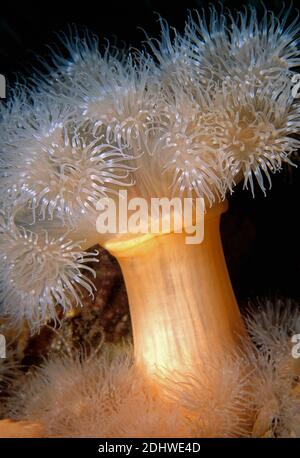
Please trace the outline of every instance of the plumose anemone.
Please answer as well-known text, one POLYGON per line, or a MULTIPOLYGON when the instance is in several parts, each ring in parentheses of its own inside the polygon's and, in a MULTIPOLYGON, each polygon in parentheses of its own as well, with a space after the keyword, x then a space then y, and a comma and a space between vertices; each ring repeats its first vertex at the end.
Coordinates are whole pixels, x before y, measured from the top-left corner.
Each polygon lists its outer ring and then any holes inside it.
MULTIPOLYGON (((134 380, 141 384, 142 400, 133 399, 119 409, 135 418, 134 404, 147 402, 153 416, 141 434, 152 434, 154 426, 163 424, 161 431, 171 431, 173 423, 155 411, 154 393, 166 386, 181 401, 180 434, 191 437, 195 434, 233 436, 249 434, 253 420, 252 414, 263 397, 263 387, 255 405, 248 390, 248 363, 237 354, 246 346, 252 347, 234 295, 224 258, 219 229, 220 216, 226 209, 226 199, 240 182, 254 194, 271 188, 271 177, 286 164, 293 164, 292 157, 300 146, 297 136, 300 124, 299 99, 293 96, 293 78, 300 63, 298 46, 299 26, 297 18, 288 25, 288 13, 277 18, 266 10, 260 20, 252 7, 236 15, 220 13, 212 7, 209 20, 199 14, 195 20, 189 17, 183 34, 171 31, 163 20, 161 40, 147 39, 150 53, 133 51, 126 54, 107 48, 102 56, 93 37, 62 39, 70 57, 55 53, 49 78, 36 78, 33 88, 14 91, 5 109, 1 109, 1 129, 4 133, 0 141, 1 238, 0 251, 2 257, 0 285, 1 313, 13 324, 26 322, 34 333, 49 319, 58 320, 58 310, 69 311, 73 306, 84 305, 82 287, 93 295, 93 263, 96 259, 95 245, 100 244, 116 257, 122 269, 128 294, 134 341, 134 380), (186 244, 187 227, 183 221, 180 231, 174 229, 143 235, 132 233, 126 228, 115 233, 101 232, 96 224, 99 199, 112 198, 118 211, 118 197, 125 189, 129 198, 180 200, 202 198, 205 206, 203 242, 199 244, 186 244), (198 411, 209 412, 208 403, 224 405, 227 421, 218 420, 214 431, 209 418, 201 431, 198 411), (166 381, 174 374, 188 374, 188 387, 183 393, 166 381), (230 387, 224 391, 232 396, 232 402, 219 396, 223 370, 230 387), (230 390, 236 373, 240 381, 236 391, 230 390), (218 354, 216 366, 206 370, 206 361, 213 361, 218 354), (142 388, 144 377, 151 386, 150 393, 142 388), (231 414, 236 423, 226 423, 231 414), (204 387, 208 387, 206 408, 204 387), (192 413, 194 404, 198 406, 197 413, 192 413)), ((47 387, 58 370, 70 374, 90 369, 78 360, 51 362, 43 370, 47 387)), ((92 398, 110 408, 100 387, 102 376, 109 381, 115 371, 102 362, 110 375, 102 374, 92 386, 92 398)), ((105 435, 132 435, 137 427, 128 424, 129 430, 117 424, 120 418, 116 415, 105 435)), ((268 372, 266 360, 254 355, 249 361, 260 381, 268 372)), ((40 421, 31 393, 27 404, 22 411, 24 418, 40 421)), ((62 424, 86 406, 70 402, 70 413, 62 413, 62 424)), ((286 427, 282 433, 295 434, 297 429, 286 420, 286 427)), ((127 379, 122 371, 116 385, 127 379)), ((151 216, 147 215, 146 224, 151 228, 151 216)), ((71 429, 67 434, 86 434, 71 429)), ((260 329, 256 322, 249 330, 260 329)), ((58 435, 56 427, 48 434, 58 435)))

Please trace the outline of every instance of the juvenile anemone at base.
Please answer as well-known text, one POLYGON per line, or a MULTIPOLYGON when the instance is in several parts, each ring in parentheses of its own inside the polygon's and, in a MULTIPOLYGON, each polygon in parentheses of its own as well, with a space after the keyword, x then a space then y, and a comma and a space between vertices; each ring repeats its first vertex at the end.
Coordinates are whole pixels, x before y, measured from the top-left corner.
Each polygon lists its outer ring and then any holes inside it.
POLYGON ((69 356, 53 359, 47 362, 31 377, 21 381, 25 386, 17 386, 16 396, 10 403, 10 416, 15 419, 21 418, 39 422, 46 430, 49 437, 167 437, 187 435, 188 429, 176 406, 166 401, 163 397, 158 399, 149 383, 134 365, 132 351, 128 350, 114 350, 113 354, 108 350, 103 352, 101 356, 93 355, 87 357, 69 356))
POLYGON ((261 310, 247 316, 246 322, 253 338, 252 342, 246 341, 242 350, 228 355, 224 360, 216 355, 214 361, 205 360, 205 365, 199 365, 183 372, 161 373, 155 384, 135 365, 132 348, 103 348, 100 355, 92 354, 88 356, 81 355, 57 356, 47 361, 32 374, 19 379, 8 405, 9 417, 15 420, 28 420, 42 426, 47 437, 251 437, 300 437, 299 362, 291 356, 290 334, 298 330, 300 315, 299 307, 295 304, 290 309, 291 301, 274 301, 262 302, 261 310), (270 340, 266 326, 271 325, 277 338, 270 340), (255 347, 256 340, 255 335, 259 336, 259 341, 265 350, 255 347), (283 307, 290 311, 290 315, 285 314, 283 307))
POLYGON ((161 389, 157 390, 138 368, 134 366, 131 349, 116 352, 113 357, 105 349, 101 356, 79 357, 61 357, 48 361, 32 375, 20 380, 20 384, 16 386, 16 392, 9 404, 10 418, 32 421, 42 425, 48 437, 199 437, 212 437, 216 435, 223 437, 233 437, 241 434, 245 436, 245 431, 239 421, 240 408, 247 407, 249 400, 245 395, 246 377, 241 376, 242 366, 238 367, 239 362, 227 361, 220 371, 209 371, 205 374, 199 372, 199 380, 188 374, 174 374, 172 382, 167 384, 162 379, 161 389), (210 401, 204 399, 204 393, 200 390, 201 379, 204 375, 218 378, 220 382, 210 401), (233 384, 235 388, 232 393, 233 384))
POLYGON ((253 431, 253 437, 300 437, 300 373, 299 340, 292 337, 299 336, 300 328, 300 312, 299 305, 295 301, 279 299, 269 300, 260 301, 258 308, 253 305, 246 320, 249 333, 256 349, 254 353, 250 356, 251 364, 254 369, 254 379, 253 408, 256 413, 253 431))
POLYGON ((5 359, 3 353, 4 348, 3 344, 3 340, 1 338, 1 347, 0 370, 0 419, 3 419, 8 414, 7 407, 7 400, 10 387, 22 374, 20 368, 20 362, 15 351, 9 345, 5 350, 5 359))

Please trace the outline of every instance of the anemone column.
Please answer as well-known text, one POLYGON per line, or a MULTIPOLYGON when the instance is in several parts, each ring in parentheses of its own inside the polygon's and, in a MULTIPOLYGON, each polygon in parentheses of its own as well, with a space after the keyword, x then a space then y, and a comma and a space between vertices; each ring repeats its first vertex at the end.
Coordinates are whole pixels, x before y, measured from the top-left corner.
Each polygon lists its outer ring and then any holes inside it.
POLYGON ((176 370, 183 371, 201 363, 204 359, 218 357, 236 347, 240 336, 244 333, 243 325, 232 288, 225 261, 220 237, 219 224, 221 212, 224 211, 225 204, 218 204, 205 214, 205 234, 202 244, 186 244, 185 233, 172 233, 156 236, 130 247, 112 243, 109 246, 111 253, 117 257, 124 275, 129 301, 133 328, 134 348, 137 363, 144 366, 150 371, 176 370))

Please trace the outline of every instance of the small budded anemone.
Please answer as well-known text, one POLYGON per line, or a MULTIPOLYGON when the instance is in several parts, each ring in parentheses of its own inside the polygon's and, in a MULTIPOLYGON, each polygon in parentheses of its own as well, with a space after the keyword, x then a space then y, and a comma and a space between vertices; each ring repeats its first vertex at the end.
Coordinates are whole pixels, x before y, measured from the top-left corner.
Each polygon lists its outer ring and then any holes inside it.
POLYGON ((30 98, 28 88, 27 88, 18 84, 16 88, 11 88, 8 92, 6 102, 2 101, 0 105, 0 119, 1 127, 0 150, 0 160, 2 165, 5 154, 5 149, 7 145, 11 139, 18 135, 23 126, 24 116, 20 115, 28 108, 29 96, 30 98))
MULTIPOLYGON (((1 319, 0 322, 0 420, 7 418, 8 414, 7 405, 10 390, 23 374, 21 361, 22 357, 17 344, 17 339, 14 335, 14 333, 7 333, 7 329, 5 324, 5 320, 1 319)), ((0 428, 0 438, 1 436, 1 426, 0 428)))
POLYGON ((300 316, 299 305, 294 301, 290 299, 282 299, 278 298, 275 300, 267 299, 263 301, 259 301, 255 307, 251 305, 246 322, 248 331, 255 345, 265 353, 278 351, 281 352, 289 353, 293 345, 292 338, 294 334, 300 334, 300 316))
MULTIPOLYGON (((75 88, 86 88, 79 92, 79 100, 85 99, 85 109, 80 113, 71 107, 71 122, 81 126, 86 143, 79 143, 80 159, 85 158, 87 144, 93 161, 91 180, 87 182, 85 200, 90 203, 94 194, 93 180, 103 165, 109 168, 102 173, 108 183, 107 195, 117 196, 126 187, 129 167, 133 178, 129 185, 130 195, 146 198, 157 197, 178 197, 181 205, 185 196, 204 198, 206 207, 204 239, 202 243, 186 243, 186 228, 183 222, 179 231, 171 230, 161 233, 133 234, 127 229, 111 234, 100 234, 87 218, 80 205, 73 208, 76 224, 73 242, 85 239, 85 248, 94 245, 95 239, 117 257, 125 278, 133 327, 135 359, 138 366, 154 379, 160 371, 196 371, 205 354, 212 361, 215 354, 223 355, 238 347, 246 333, 229 278, 223 253, 219 228, 220 216, 227 206, 222 201, 244 175, 245 184, 252 183, 252 172, 257 177, 259 185, 264 190, 261 174, 278 171, 298 145, 294 137, 298 129, 300 117, 297 100, 280 91, 272 78, 268 79, 268 93, 272 95, 270 101, 251 82, 237 87, 227 82, 214 81, 208 86, 194 79, 180 89, 177 78, 172 78, 163 84, 157 71, 148 79, 148 67, 141 67, 129 59, 120 61, 124 68, 119 72, 113 65, 114 78, 97 89, 100 81, 94 86, 95 76, 78 71, 75 88), (114 150, 120 148, 119 161, 111 163, 111 156, 103 153, 104 162, 95 162, 93 153, 99 159, 106 144, 114 150), (93 113, 93 120, 82 123, 84 113, 93 113), (102 92, 108 90, 107 104, 101 105, 102 92), (118 170, 126 182, 115 177, 118 170), (99 135, 98 127, 106 132, 104 136, 99 135), (95 101, 99 90, 99 107, 95 101), (134 64, 128 72, 127 63, 134 64)), ((70 144, 58 143, 57 152, 60 166, 55 170, 62 183, 65 178, 65 157, 70 158, 70 144)), ((49 134, 46 138, 46 152, 52 160, 52 135, 60 142, 67 126, 62 122, 59 126, 59 138, 48 123, 49 134)), ((24 304, 8 301, 6 310, 19 317, 24 313, 24 304)), ((57 300, 65 293, 68 297, 69 278, 64 282, 57 276, 57 300)), ((83 164, 75 162, 71 168, 71 177, 89 177, 81 168, 83 164)), ((46 280, 38 262, 32 262, 33 282, 38 282, 40 274, 46 280)), ((62 91, 58 91, 56 96, 52 94, 50 99, 54 112, 60 105, 62 91)), ((5 277, 5 298, 15 297, 9 277, 5 277)), ((243 27, 260 37, 261 26, 254 27, 246 21, 243 27)), ((26 307, 27 318, 40 316, 36 309, 29 315, 29 307, 39 307, 28 300, 26 307)), ((9 161, 16 151, 14 137, 8 145, 9 161)), ((14 250, 7 254, 8 265, 16 266, 14 250)), ((43 149, 44 144, 31 130, 32 141, 43 149)), ((62 201, 53 199, 57 214, 62 214, 62 201)), ((76 68, 82 68, 83 54, 77 53, 76 68)), ((33 195, 40 193, 38 180, 31 188, 33 195)), ((43 301, 42 317, 46 317, 49 304, 43 301)), ((51 241, 51 224, 45 220, 51 241)), ((56 284, 51 283, 54 300, 56 284)), ((25 134, 22 130, 19 137, 22 143, 25 134)), ((14 176, 12 172, 10 187, 14 186, 14 176)), ((26 195, 26 189, 20 189, 20 196, 26 195)), ((70 198, 78 196, 77 192, 70 192, 70 198)), ((42 195, 37 205, 43 207, 42 195)), ((20 262, 17 269, 24 269, 24 264, 20 262)), ((58 72, 64 73, 65 63, 58 72)), ((27 165, 19 162, 20 170, 27 165)), ((29 161, 31 169, 37 163, 29 161)), ((47 298, 53 310, 52 299, 47 298)), ((52 74, 55 80, 58 70, 52 74)), ((60 259, 57 255, 53 265, 60 259)), ((205 49, 211 45, 203 43, 205 49)), ((30 230, 34 233, 35 223, 30 230)), ((25 154, 33 153, 31 148, 25 154)))
POLYGON ((199 191, 199 184, 205 197, 212 204, 217 194, 221 198, 243 178, 245 187, 249 187, 254 195, 253 176, 265 194, 264 174, 270 188, 271 184, 270 174, 280 170, 284 162, 290 163, 289 156, 299 148, 299 142, 296 138, 299 126, 299 105, 293 94, 293 84, 294 69, 299 66, 298 42, 299 28, 296 17, 288 27, 289 11, 277 18, 265 11, 260 21, 255 10, 251 8, 237 15, 236 19, 231 15, 220 14, 212 7, 209 21, 198 14, 198 22, 189 17, 184 35, 175 34, 174 41, 168 26, 161 19, 162 33, 161 41, 148 40, 156 59, 161 93, 169 101, 161 111, 161 121, 153 124, 163 134, 156 136, 158 141, 154 149, 161 147, 167 154, 159 154, 161 164, 169 170, 171 165, 177 163, 173 169, 174 183, 181 191, 190 190, 199 191), (172 59, 177 62, 166 81, 162 75, 172 59), (183 68, 191 77, 187 85, 182 77, 183 68), (195 110, 200 113, 198 126, 195 122, 195 110), (169 150, 176 152, 168 162, 169 150), (198 166, 203 167, 203 173, 199 174, 198 166), (189 128, 193 135, 186 135, 189 128), (210 166, 213 161, 215 169, 210 166), (250 71, 251 78, 246 75, 250 71))
MULTIPOLYGON (((91 73, 93 73, 99 77, 103 74, 104 78, 107 71, 107 67, 102 73, 101 70, 102 67, 106 67, 109 65, 104 66, 105 58, 101 56, 99 49, 99 41, 97 36, 86 31, 81 38, 76 27, 69 29, 70 35, 63 33, 58 36, 60 42, 60 46, 56 47, 51 56, 52 60, 51 64, 48 64, 49 71, 53 74, 53 68, 57 69, 54 75, 59 75, 62 79, 62 80, 66 78, 78 80, 86 74, 86 77, 89 78, 91 73)), ((67 83, 65 87, 67 91, 72 90, 67 83)), ((112 53, 109 54, 105 53, 108 58, 113 58, 112 53)))
POLYGON ((163 108, 157 110, 156 116, 148 140, 148 148, 152 161, 152 167, 157 167, 157 173, 162 174, 161 186, 161 195, 166 195, 172 197, 187 197, 196 196, 204 198, 210 206, 219 199, 224 197, 227 185, 224 173, 224 156, 215 143, 212 134, 212 116, 207 109, 209 102, 213 104, 211 96, 207 101, 204 94, 199 95, 198 101, 188 96, 183 90, 178 89, 175 95, 163 94, 160 103, 163 108))
POLYGON ((95 213, 96 205, 100 198, 106 196, 113 187, 130 185, 130 172, 132 168, 130 164, 130 152, 124 150, 113 143, 106 143, 105 132, 99 129, 96 136, 92 134, 92 126, 79 126, 73 121, 71 106, 63 106, 58 100, 55 104, 46 96, 42 98, 33 96, 32 102, 33 106, 19 113, 23 118, 23 126, 15 131, 15 135, 6 142, 1 160, 1 192, 4 204, 9 207, 13 205, 17 207, 23 205, 32 210, 33 219, 59 218, 63 220, 68 219, 70 224, 75 224, 79 218, 95 213))
POLYGON ((250 189, 254 197, 255 191, 254 179, 262 191, 266 195, 266 189, 265 180, 271 189, 271 175, 281 170, 284 164, 294 165, 292 161, 293 154, 297 151, 300 145, 297 135, 299 130, 300 112, 299 105, 295 100, 292 95, 290 86, 286 87, 278 94, 270 95, 271 88, 267 85, 261 92, 256 92, 247 85, 242 85, 228 82, 223 84, 221 88, 215 92, 213 103, 208 110, 211 119, 215 119, 215 124, 210 123, 210 136, 215 148, 224 161, 222 169, 228 172, 228 185, 230 189, 242 179, 244 183, 244 188, 250 189), (234 181, 230 185, 230 179, 234 181))
POLYGON ((173 84, 189 88, 193 85, 198 73, 197 69, 189 55, 189 51, 190 43, 182 37, 176 29, 170 28, 166 21, 161 18, 159 18, 161 29, 161 39, 151 38, 146 34, 147 39, 145 42, 147 59, 148 57, 148 50, 149 48, 152 56, 151 63, 153 77, 152 81, 155 87, 158 84, 163 87, 172 87, 173 84))
POLYGON ((227 78, 253 85, 257 89, 262 88, 271 81, 274 89, 283 82, 280 78, 290 78, 300 62, 298 49, 300 29, 298 19, 299 13, 291 20, 291 7, 284 11, 284 7, 277 17, 265 8, 260 19, 254 7, 245 8, 244 12, 239 12, 235 15, 219 13, 215 7, 211 7, 209 11, 209 19, 198 13, 195 21, 191 15, 187 22, 184 37, 189 58, 193 61, 203 81, 208 81, 212 78, 216 81, 223 81, 227 78))
POLYGON ((20 368, 21 366, 16 352, 11 345, 7 345, 7 343, 4 339, 0 339, 1 347, 0 370, 0 419, 5 418, 8 414, 7 407, 7 403, 8 393, 10 388, 15 381, 19 379, 22 375, 20 368), (5 354, 2 353, 5 348, 5 354))
POLYGON ((97 262, 97 251, 89 252, 82 250, 80 241, 72 241, 70 233, 56 237, 50 234, 44 229, 40 229, 38 233, 15 224, 10 216, 2 214, 0 230, 1 235, 0 250, 2 260, 0 270, 0 283, 1 315, 9 320, 10 324, 20 328, 25 319, 32 331, 37 331, 43 323, 50 319, 57 320, 58 312, 58 304, 65 312, 76 306, 82 305, 82 288, 87 290, 90 295, 94 294, 95 288, 90 278, 95 275, 94 269, 86 264, 97 262))
POLYGON ((206 360, 204 365, 200 365, 192 372, 176 372, 169 378, 162 378, 166 396, 182 408, 190 422, 194 437, 246 437, 250 435, 252 430, 253 398, 254 394, 251 388, 251 384, 253 368, 249 363, 249 355, 240 350, 236 353, 228 353, 225 358, 220 360, 217 354, 214 361, 206 360))
POLYGON ((255 413, 252 437, 300 437, 300 417, 299 413, 300 405, 300 358, 293 353, 293 348, 299 340, 294 340, 292 336, 298 336, 300 331, 300 305, 289 299, 285 300, 279 299, 271 300, 259 301, 259 307, 251 306, 246 321, 248 331, 255 346, 248 354, 252 370, 253 385, 252 408, 255 413))
POLYGON ((155 87, 150 83, 151 75, 150 55, 144 58, 136 53, 125 53, 108 45, 103 55, 100 53, 97 38, 87 33, 84 39, 80 39, 75 30, 70 38, 64 35, 61 38, 68 57, 62 56, 57 51, 53 57, 52 67, 46 65, 46 69, 51 69, 52 78, 41 85, 39 80, 36 81, 42 89, 48 91, 54 98, 60 92, 63 101, 77 111, 76 116, 83 123, 93 124, 93 132, 96 136, 99 128, 106 131, 106 142, 116 142, 120 148, 124 144, 128 146, 134 146, 136 150, 141 148, 142 134, 145 134, 150 125, 152 116, 156 106, 155 87))
POLYGON ((299 360, 295 360, 292 356, 290 352, 287 353, 282 350, 281 352, 270 352, 265 354, 260 351, 256 352, 256 359, 251 361, 254 367, 253 382, 255 385, 255 396, 253 396, 254 425, 252 435, 254 437, 299 437, 300 433, 300 419, 299 410, 300 406, 299 383, 299 377, 300 371, 299 360))
MULTIPOLYGON (((187 196, 196 195, 205 199, 206 203, 210 206, 219 199, 223 199, 240 181, 244 181, 244 187, 251 190, 253 197, 255 193, 254 179, 266 195, 266 183, 271 188, 271 175, 281 170, 284 164, 294 165, 292 161, 293 154, 297 152, 300 143, 297 137, 300 117, 299 105, 293 97, 291 84, 284 88, 281 92, 270 95, 271 89, 268 84, 260 93, 255 91, 249 85, 226 81, 220 85, 212 83, 207 94, 201 87, 189 94, 178 86, 174 97, 168 92, 162 96, 153 127, 148 137, 148 150, 152 156, 147 181, 153 176, 153 193, 170 196, 187 196), (160 183, 155 183, 156 174, 163 172, 163 179, 160 183)), ((139 169, 136 175, 141 173, 139 169)))
POLYGON ((156 107, 156 97, 149 81, 149 66, 147 62, 135 62, 132 56, 129 56, 125 63, 118 62, 111 74, 106 75, 106 80, 100 82, 91 78, 89 82, 89 88, 83 87, 76 92, 75 100, 82 111, 82 117, 90 122, 94 123, 94 127, 96 134, 99 128, 106 132, 106 140, 109 142, 116 142, 120 148, 124 145, 133 148, 137 153, 146 146, 144 143, 144 137, 147 137, 147 131, 151 128, 152 122, 156 107))
POLYGON ((111 46, 107 46, 103 55, 101 53, 99 49, 99 40, 97 36, 87 31, 81 32, 75 27, 70 27, 68 33, 64 33, 58 34, 58 44, 52 50, 51 54, 47 60, 40 58, 43 69, 37 70, 32 79, 37 87, 37 90, 41 89, 42 93, 46 89, 50 96, 56 97, 58 92, 63 97, 69 97, 69 101, 84 81, 84 87, 90 87, 91 82, 95 80, 99 82, 107 80, 108 76, 113 74, 113 69, 122 59, 122 55, 119 49, 111 46))
POLYGON ((241 85, 234 82, 226 81, 222 85, 212 84, 207 95, 201 87, 191 95, 178 88, 175 96, 166 98, 163 110, 158 110, 157 116, 160 120, 155 121, 148 141, 149 149, 153 156, 152 167, 156 165, 168 177, 167 184, 173 195, 196 195, 203 198, 211 205, 219 198, 223 198, 239 181, 243 180, 245 189, 249 187, 254 197, 255 190, 253 177, 263 192, 266 193, 265 180, 271 188, 271 175, 281 170, 284 163, 293 165, 292 156, 298 150, 300 143, 297 137, 300 117, 299 105, 292 96, 290 85, 271 97, 269 86, 257 94, 249 85, 241 85))

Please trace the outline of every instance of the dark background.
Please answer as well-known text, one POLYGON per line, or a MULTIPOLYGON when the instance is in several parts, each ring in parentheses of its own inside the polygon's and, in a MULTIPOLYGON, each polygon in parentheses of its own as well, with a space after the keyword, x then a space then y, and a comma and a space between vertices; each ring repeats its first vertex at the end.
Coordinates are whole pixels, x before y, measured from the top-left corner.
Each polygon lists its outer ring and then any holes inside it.
MULTIPOLYGON (((299 243, 300 225, 298 215, 299 208, 300 172, 299 168, 286 168, 283 172, 274 176, 272 189, 265 198, 257 187, 255 200, 249 192, 242 190, 240 185, 229 198, 230 208, 222 221, 222 235, 225 253, 232 281, 240 305, 246 304, 249 299, 254 300, 258 297, 290 297, 300 301, 300 256, 299 243)), ((145 37, 141 27, 151 36, 159 37, 158 13, 179 30, 183 30, 187 10, 207 6, 209 2, 193 0, 177 1, 172 4, 164 1, 142 0, 138 2, 124 1, 73 2, 69 4, 61 3, 57 4, 50 0, 34 4, 29 2, 17 3, 13 2, 0 6, 0 73, 5 74, 9 86, 14 86, 18 74, 28 79, 35 68, 41 67, 39 56, 48 59, 50 52, 47 45, 53 46, 58 40, 55 32, 68 31, 68 25, 76 24, 80 30, 86 27, 99 36, 100 44, 105 44, 105 38, 122 46, 124 43, 136 47, 141 47, 141 42, 145 37)), ((256 4, 261 10, 261 2, 242 2, 222 1, 223 5, 233 9, 249 3, 256 4)), ((282 2, 271 1, 264 3, 268 8, 277 12, 282 8, 282 2)), ((212 1, 211 4, 222 3, 212 1)))

